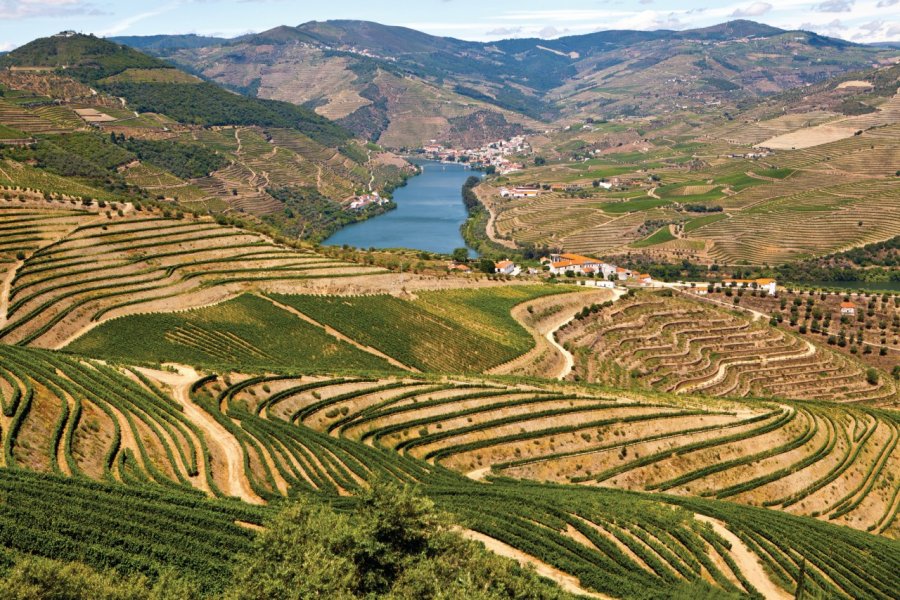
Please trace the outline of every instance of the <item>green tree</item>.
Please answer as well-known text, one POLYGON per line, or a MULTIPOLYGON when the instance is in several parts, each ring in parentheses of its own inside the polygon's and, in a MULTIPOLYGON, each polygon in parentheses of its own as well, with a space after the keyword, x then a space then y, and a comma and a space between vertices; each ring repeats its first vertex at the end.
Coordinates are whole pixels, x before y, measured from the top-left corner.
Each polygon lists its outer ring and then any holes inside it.
POLYGON ((447 516, 435 510, 433 503, 407 487, 377 483, 357 500, 352 512, 338 512, 314 499, 304 498, 281 511, 258 537, 251 552, 239 559, 232 586, 226 596, 231 600, 242 600, 327 598, 331 599, 380 598, 402 600, 470 598, 487 600, 509 598, 561 599, 572 597, 510 560, 493 555, 476 543, 466 540, 452 529, 447 516))
POLYGON ((877 385, 879 382, 879 374, 877 370, 873 368, 869 368, 866 372, 866 379, 869 384, 873 385, 877 385))
POLYGON ((465 262, 468 260, 469 252, 467 248, 462 247, 454 249, 451 255, 452 259, 457 262, 465 262))
POLYGON ((493 274, 496 270, 494 261, 490 259, 486 258, 482 258, 479 263, 479 270, 484 273, 493 274))
POLYGON ((69 563, 34 557, 20 559, 0 582, 0 600, 165 600, 171 598, 192 600, 200 598, 200 592, 195 585, 170 573, 163 573, 154 584, 142 576, 125 577, 115 572, 100 572, 80 563, 69 563))

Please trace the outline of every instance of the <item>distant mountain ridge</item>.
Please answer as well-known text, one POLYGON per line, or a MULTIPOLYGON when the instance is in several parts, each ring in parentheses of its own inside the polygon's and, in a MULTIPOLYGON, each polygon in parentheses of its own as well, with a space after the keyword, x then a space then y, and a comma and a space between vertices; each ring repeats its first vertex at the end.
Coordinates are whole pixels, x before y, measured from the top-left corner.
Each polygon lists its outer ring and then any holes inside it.
POLYGON ((433 139, 459 144, 463 138, 455 134, 468 127, 467 141, 485 120, 469 117, 487 110, 528 128, 539 129, 541 124, 591 117, 657 116, 687 109, 696 111, 713 104, 725 106, 825 80, 846 72, 862 69, 896 54, 894 49, 863 45, 804 31, 789 31, 743 19, 692 30, 604 31, 549 40, 533 38, 475 42, 436 36, 407 28, 362 21, 338 20, 283 26, 225 41, 194 39, 120 39, 239 92, 304 105, 344 124, 357 134, 394 147, 419 145, 433 139))

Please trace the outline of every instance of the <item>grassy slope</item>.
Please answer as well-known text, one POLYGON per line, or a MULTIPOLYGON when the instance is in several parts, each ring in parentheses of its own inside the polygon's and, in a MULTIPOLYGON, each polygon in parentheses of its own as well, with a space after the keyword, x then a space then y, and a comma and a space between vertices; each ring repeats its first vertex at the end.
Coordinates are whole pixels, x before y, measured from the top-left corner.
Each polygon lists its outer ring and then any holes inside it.
POLYGON ((388 363, 336 339, 258 297, 246 295, 216 306, 184 312, 130 316, 105 323, 70 345, 67 350, 86 355, 115 360, 148 363, 171 361, 193 365, 250 369, 281 368, 380 370, 392 370, 388 363))
POLYGON ((531 337, 509 314, 512 307, 527 300, 563 291, 559 288, 544 286, 510 287, 479 290, 459 290, 421 293, 418 300, 408 301, 387 295, 350 298, 310 296, 276 296, 278 301, 287 304, 361 342, 374 347, 411 366, 428 371, 461 372, 479 372, 507 361, 529 350, 532 344, 531 337))

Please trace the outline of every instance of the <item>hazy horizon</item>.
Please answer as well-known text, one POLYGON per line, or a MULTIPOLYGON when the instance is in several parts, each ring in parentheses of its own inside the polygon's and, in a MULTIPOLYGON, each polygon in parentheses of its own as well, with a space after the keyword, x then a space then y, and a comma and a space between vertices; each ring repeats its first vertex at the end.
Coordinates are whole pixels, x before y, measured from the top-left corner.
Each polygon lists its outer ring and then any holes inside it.
POLYGON ((900 41, 900 0, 785 0, 776 4, 760 0, 692 2, 685 3, 672 0, 640 0, 636 2, 581 0, 567 0, 550 9, 537 0, 497 1, 487 5, 469 0, 400 0, 387 7, 357 0, 335 0, 326 7, 308 7, 282 0, 175 0, 164 4, 113 0, 0 0, 0 50, 9 50, 33 39, 68 29, 105 37, 125 35, 196 34, 230 38, 283 25, 295 26, 310 21, 353 19, 407 27, 431 34, 473 41, 490 41, 522 37, 555 38, 613 29, 657 30, 662 29, 684 30, 709 26, 736 19, 747 19, 788 30, 801 29, 860 43, 900 41))

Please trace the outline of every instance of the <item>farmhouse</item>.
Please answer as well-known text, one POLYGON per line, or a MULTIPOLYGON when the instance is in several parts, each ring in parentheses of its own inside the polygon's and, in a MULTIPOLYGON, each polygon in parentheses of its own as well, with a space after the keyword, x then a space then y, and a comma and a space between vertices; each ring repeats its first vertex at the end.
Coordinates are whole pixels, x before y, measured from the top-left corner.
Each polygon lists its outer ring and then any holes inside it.
POLYGON ((510 188, 502 187, 500 190, 501 197, 508 198, 530 198, 539 196, 541 191, 540 188, 530 187, 518 187, 510 188))
POLYGON ((447 266, 449 270, 459 272, 466 274, 472 274, 472 269, 467 265, 459 263, 451 263, 447 266))
POLYGON ((650 285, 654 282, 650 274, 638 274, 636 277, 637 281, 642 285, 650 285))
POLYGON ((856 316, 856 305, 851 302, 841 302, 840 309, 841 315, 852 316, 856 316))
POLYGON ((499 274, 509 275, 514 276, 519 274, 522 270, 515 263, 509 260, 504 260, 495 263, 495 272, 499 274))
POLYGON ((567 253, 551 254, 550 272, 554 274, 563 274, 569 270, 577 274, 594 274, 600 272, 606 273, 603 267, 612 268, 611 265, 607 265, 600 260, 576 254, 567 253))
POLYGON ((769 278, 759 278, 754 280, 744 279, 727 279, 723 280, 723 287, 741 287, 758 289, 764 291, 770 296, 774 296, 777 291, 777 284, 776 280, 769 278))
POLYGON ((633 272, 627 269, 620 267, 616 267, 615 270, 616 278, 621 281, 623 281, 627 279, 633 275, 633 272))

